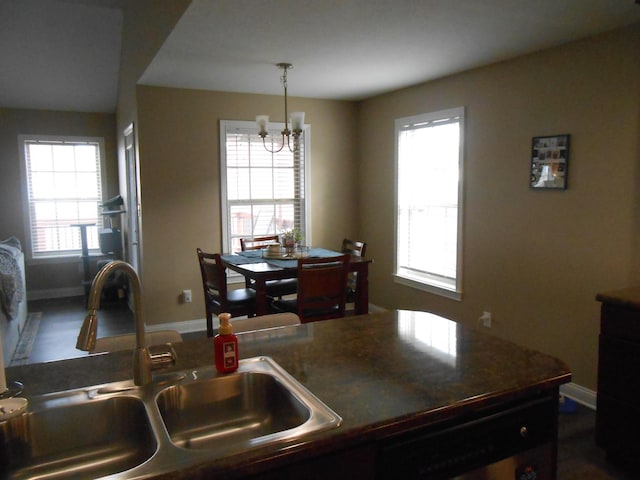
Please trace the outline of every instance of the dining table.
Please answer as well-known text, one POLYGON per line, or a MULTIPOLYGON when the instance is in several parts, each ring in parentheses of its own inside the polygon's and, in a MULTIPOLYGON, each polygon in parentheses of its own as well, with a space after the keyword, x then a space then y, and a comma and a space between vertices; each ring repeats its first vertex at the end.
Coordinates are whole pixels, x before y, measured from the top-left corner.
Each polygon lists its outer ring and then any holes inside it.
MULTIPOLYGON (((298 259, 301 256, 316 258, 324 258, 342 255, 342 253, 324 248, 313 247, 300 251, 294 252, 290 255, 280 254, 273 255, 267 249, 261 250, 250 250, 233 253, 228 253, 221 256, 223 264, 229 269, 238 273, 248 279, 253 280, 253 287, 256 291, 256 315, 264 315, 270 313, 268 306, 268 299, 266 291, 266 282, 272 280, 296 278, 298 259)), ((367 314, 369 301, 368 288, 368 269, 373 259, 350 254, 349 271, 356 273, 356 282, 354 302, 354 314, 367 314)))

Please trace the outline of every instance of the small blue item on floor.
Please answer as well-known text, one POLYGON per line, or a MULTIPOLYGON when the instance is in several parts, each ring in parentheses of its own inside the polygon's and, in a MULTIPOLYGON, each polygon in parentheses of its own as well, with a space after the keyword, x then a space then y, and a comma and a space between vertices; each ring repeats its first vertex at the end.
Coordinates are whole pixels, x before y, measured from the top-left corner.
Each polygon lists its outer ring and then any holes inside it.
POLYGON ((561 394, 559 402, 559 413, 573 413, 577 411, 577 403, 571 399, 561 394))

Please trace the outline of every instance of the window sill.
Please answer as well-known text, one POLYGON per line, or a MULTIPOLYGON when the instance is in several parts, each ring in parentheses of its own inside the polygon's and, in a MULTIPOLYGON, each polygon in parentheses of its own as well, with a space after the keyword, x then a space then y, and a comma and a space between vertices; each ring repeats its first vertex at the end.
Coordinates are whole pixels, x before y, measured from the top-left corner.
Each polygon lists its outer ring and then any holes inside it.
POLYGON ((462 301, 462 292, 448 289, 441 286, 426 283, 410 278, 396 274, 394 274, 394 281, 399 284, 447 298, 458 301, 462 301))

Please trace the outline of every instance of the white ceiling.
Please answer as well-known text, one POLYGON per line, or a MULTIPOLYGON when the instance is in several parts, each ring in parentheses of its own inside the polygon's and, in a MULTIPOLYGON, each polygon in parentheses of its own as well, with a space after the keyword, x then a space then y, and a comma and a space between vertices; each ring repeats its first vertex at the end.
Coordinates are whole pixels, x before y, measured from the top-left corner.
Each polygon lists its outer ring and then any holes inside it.
POLYGON ((640 20, 640 7, 631 0, 267 0, 194 0, 141 79, 142 84, 256 93, 281 94, 280 72, 271 65, 281 62, 290 62, 295 66, 288 76, 289 95, 339 99, 359 99, 528 53, 608 30, 640 20))
POLYGON ((0 107, 100 112, 115 112, 122 27, 122 10, 117 8, 120 0, 0 0, 0 107))
MULTIPOLYGON (((289 95, 318 98, 359 99, 536 51, 640 21, 640 5, 630 0, 194 0, 139 81, 148 85, 281 95, 280 72, 273 65, 281 61, 295 64, 289 75, 289 95)), ((0 0, 0 106, 19 108, 44 108, 87 111, 115 111, 122 19, 121 0, 0 0)))

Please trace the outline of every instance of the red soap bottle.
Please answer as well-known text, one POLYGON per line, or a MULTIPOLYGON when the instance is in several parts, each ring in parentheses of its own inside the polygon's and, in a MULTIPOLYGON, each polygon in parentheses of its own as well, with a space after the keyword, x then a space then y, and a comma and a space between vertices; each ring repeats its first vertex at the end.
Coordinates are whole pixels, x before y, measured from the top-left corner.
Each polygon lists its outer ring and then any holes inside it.
POLYGON ((238 346, 237 337, 233 332, 230 322, 231 315, 228 313, 222 313, 218 315, 220 323, 219 332, 214 338, 214 349, 215 365, 217 370, 222 373, 227 373, 234 372, 238 367, 238 346))

